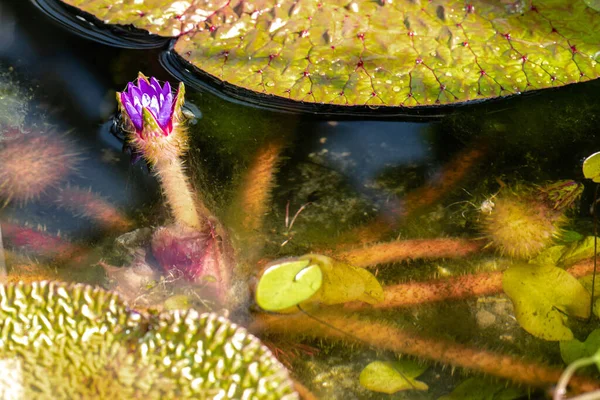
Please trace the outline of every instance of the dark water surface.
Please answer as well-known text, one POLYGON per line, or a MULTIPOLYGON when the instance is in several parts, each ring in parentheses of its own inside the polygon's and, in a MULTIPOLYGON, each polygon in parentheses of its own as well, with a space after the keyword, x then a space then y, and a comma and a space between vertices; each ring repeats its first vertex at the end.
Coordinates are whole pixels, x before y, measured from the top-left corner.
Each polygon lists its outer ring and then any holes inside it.
MULTIPOLYGON (((540 184, 557 179, 583 180, 581 160, 600 149, 599 132, 600 83, 596 81, 519 97, 435 111, 429 115, 381 116, 376 109, 361 116, 285 113, 250 106, 207 91, 188 90, 187 99, 201 110, 203 116, 191 128, 191 147, 188 162, 195 185, 226 226, 234 217, 229 208, 241 175, 258 149, 271 141, 283 140, 287 142, 276 178, 277 182, 265 221, 267 235, 261 250, 261 261, 335 249, 359 241, 347 233, 379 219, 394 227, 376 240, 453 237, 480 238, 478 219, 480 205, 506 185, 540 184), (292 214, 305 205, 292 230, 285 226, 286 206, 292 214), (430 201, 418 190, 432 186, 439 196, 430 201), (454 162, 472 150, 479 155, 476 161, 454 162), (413 207, 402 201, 417 192, 413 207), (451 172, 466 169, 455 182, 451 172)), ((14 201, 0 211, 0 220, 13 225, 44 226, 49 236, 60 231, 63 238, 89 250, 84 262, 49 262, 63 279, 109 285, 99 262, 126 263, 127 257, 112 248, 117 237, 136 228, 163 225, 169 218, 157 182, 143 162, 131 166, 128 154, 122 153, 122 143, 109 132, 111 114, 116 110, 115 91, 119 91, 140 72, 177 83, 159 62, 161 49, 131 50, 107 46, 72 34, 55 24, 28 1, 0 0, 0 88, 11 86, 10 93, 18 92, 28 110, 20 114, 13 108, 0 106, 0 127, 8 118, 26 134, 52 131, 68 142, 79 160, 77 170, 37 199, 24 204, 14 201), (55 203, 53 196, 66 187, 90 189, 132 223, 125 231, 105 229, 96 217, 55 203)), ((538 340, 521 329, 513 317, 514 310, 506 297, 501 295, 377 313, 369 318, 393 321, 428 336, 563 366, 557 343, 538 340)), ((300 342, 313 348, 309 353, 288 350, 294 373, 321 398, 360 399, 364 398, 437 399, 474 374, 433 362, 419 379, 430 385, 427 392, 408 391, 386 396, 359 387, 358 374, 370 360, 395 360, 395 354, 373 349, 307 339, 300 342)), ((509 261, 487 250, 465 259, 422 261, 381 266, 378 277, 384 285, 502 268, 509 261)), ((594 188, 587 182, 580 206, 571 213, 568 228, 584 235, 592 233, 590 210, 594 188)), ((572 329, 581 341, 598 325, 597 320, 589 324, 573 324, 572 329)), ((532 398, 545 398, 544 390, 529 392, 532 398)), ((30 255, 43 264, 43 253, 30 255)))

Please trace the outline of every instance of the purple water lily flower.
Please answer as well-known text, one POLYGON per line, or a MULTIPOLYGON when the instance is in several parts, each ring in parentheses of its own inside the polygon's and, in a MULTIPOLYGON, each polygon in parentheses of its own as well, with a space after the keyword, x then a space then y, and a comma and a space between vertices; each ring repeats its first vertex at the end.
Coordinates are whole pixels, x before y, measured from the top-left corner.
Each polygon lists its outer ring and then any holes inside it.
POLYGON ((184 101, 185 89, 184 84, 180 83, 176 92, 172 93, 170 84, 166 82, 163 86, 154 78, 148 78, 140 73, 136 82, 130 82, 125 91, 116 94, 120 109, 122 120, 128 133, 128 144, 154 166, 159 160, 173 160, 183 154, 187 146, 187 137, 182 109, 184 101))
POLYGON ((172 128, 172 118, 174 110, 174 99, 169 82, 166 82, 162 88, 160 84, 153 76, 148 82, 147 78, 140 76, 137 81, 137 86, 130 82, 127 86, 127 90, 120 94, 120 100, 128 116, 135 128, 136 132, 140 133, 143 129, 143 109, 145 108, 151 112, 159 126, 162 128, 165 135, 169 134, 172 128))

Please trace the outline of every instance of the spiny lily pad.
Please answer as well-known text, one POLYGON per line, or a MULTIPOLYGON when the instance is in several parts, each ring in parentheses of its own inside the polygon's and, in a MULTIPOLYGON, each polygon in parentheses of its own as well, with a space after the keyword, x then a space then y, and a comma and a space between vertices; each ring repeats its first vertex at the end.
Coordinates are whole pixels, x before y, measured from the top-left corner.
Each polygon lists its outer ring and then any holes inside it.
POLYGON ((259 341, 244 329, 215 314, 199 314, 193 310, 152 315, 141 314, 129 309, 116 294, 88 286, 43 282, 41 283, 0 285, 0 365, 11 368, 3 371, 3 376, 19 376, 9 386, 0 386, 0 398, 7 398, 8 393, 16 393, 16 398, 39 399, 72 399, 141 398, 148 399, 235 398, 298 399, 286 370, 259 341))
POLYGON ((583 171, 585 178, 590 179, 594 182, 600 183, 600 152, 597 152, 586 158, 583 164, 583 171))
POLYGON ((600 50, 600 15, 596 0, 539 0, 527 2, 443 0, 421 1, 383 1, 361 0, 341 2, 333 0, 307 2, 266 0, 256 1, 162 0, 144 2, 93 0, 61 0, 109 24, 131 25, 157 35, 177 38, 172 50, 179 56, 211 77, 267 96, 264 101, 287 99, 305 102, 341 105, 394 106, 412 107, 454 103, 490 98, 595 79, 600 75, 600 67, 596 60, 600 50))
POLYGON ((325 256, 314 254, 309 254, 299 258, 303 260, 310 260, 310 262, 319 266, 323 274, 323 282, 322 287, 317 296, 315 296, 314 300, 328 305, 345 303, 351 301, 362 301, 371 304, 375 304, 383 300, 384 295, 382 287, 374 276, 364 268, 360 268, 334 260, 325 256))
POLYGON ((256 290, 256 300, 258 305, 265 310, 270 311, 281 311, 297 305, 313 296, 321 287, 323 280, 323 276, 320 267, 309 260, 305 259, 303 260, 285 260, 274 264, 268 267, 262 275, 258 283, 256 290))
POLYGON ((482 378, 469 378, 457 386, 450 394, 441 397, 437 400, 511 400, 521 398, 524 394, 523 390, 512 387, 506 387, 505 383, 497 382, 491 382, 482 378))
POLYGON ((546 340, 573 340, 573 334, 566 324, 567 315, 582 318, 588 318, 589 312, 590 294, 578 280, 562 269, 549 265, 515 264, 503 273, 503 290, 509 296, 513 303, 517 320, 525 330, 533 335, 546 340))
POLYGON ((392 394, 402 390, 419 390, 423 391, 428 390, 428 385, 415 379, 429 367, 410 360, 402 360, 397 362, 374 361, 367 365, 360 374, 360 384, 364 387, 370 390, 383 393, 392 394))

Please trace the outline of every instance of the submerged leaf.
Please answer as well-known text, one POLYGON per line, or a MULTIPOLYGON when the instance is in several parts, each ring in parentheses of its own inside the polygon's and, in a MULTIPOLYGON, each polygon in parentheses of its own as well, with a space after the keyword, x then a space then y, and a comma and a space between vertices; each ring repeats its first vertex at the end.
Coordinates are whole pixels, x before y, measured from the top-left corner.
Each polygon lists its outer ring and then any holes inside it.
MULTIPOLYGON (((600 277, 596 277, 594 285, 594 302, 593 311, 596 316, 600 317, 600 277)), ((592 284, 593 276, 590 275, 579 279, 583 286, 588 290, 591 295, 592 292, 592 284)))
POLYGON ((258 305, 266 311, 281 311, 297 305, 313 296, 321 287, 324 280, 323 275, 319 266, 314 264, 308 259, 302 260, 285 260, 274 264, 268 267, 262 275, 256 289, 256 300, 258 305))
POLYGON ((590 179, 594 182, 600 183, 600 152, 597 152, 586 158, 583 164, 583 171, 585 178, 590 179))
POLYGON ((571 340, 573 336, 572 332, 566 325, 567 315, 583 318, 589 317, 589 310, 590 294, 578 280, 562 269, 548 265, 522 264, 515 264, 503 273, 503 289, 512 301, 515 309, 515 315, 520 325, 528 332, 543 339, 555 341, 562 340, 571 340))
POLYGON ((450 394, 441 397, 437 400, 511 400, 519 398, 524 395, 523 390, 512 387, 506 387, 505 383, 491 382, 481 378, 469 378, 458 385, 450 394))
POLYGON ((572 243, 565 247, 564 254, 560 257, 559 262, 562 265, 571 265, 576 263, 579 261, 590 258, 594 256, 594 243, 595 239, 594 236, 588 236, 582 240, 572 243))
POLYGON ((364 387, 370 390, 383 393, 392 394, 402 390, 419 390, 423 391, 428 390, 428 385, 423 382, 414 379, 422 374, 428 367, 410 360, 402 360, 395 362, 390 362, 376 361, 372 362, 364 368, 360 375, 360 384, 364 387))
POLYGON ((174 52, 209 76, 242 88, 268 95, 264 100, 275 102, 283 99, 348 106, 354 105, 411 107, 455 103, 503 96, 594 79, 600 75, 600 65, 595 61, 600 47, 600 14, 595 0, 537 0, 533 6, 525 2, 444 0, 391 2, 364 0, 342 3, 333 0, 307 2, 266 0, 253 2, 200 0, 196 1, 165 0, 148 2, 117 1, 108 8, 106 0, 61 0, 109 24, 131 25, 157 35, 178 37, 173 47, 174 52))
POLYGON ((562 359, 566 364, 570 364, 575 361, 584 358, 590 357, 597 353, 600 349, 600 329, 596 329, 589 334, 586 340, 582 342, 576 339, 560 342, 560 351, 562 359))
POLYGON ((323 274, 323 284, 318 296, 315 300, 329 305, 334 304, 339 304, 356 300, 365 302, 371 304, 375 304, 383 300, 383 289, 375 277, 368 271, 363 268, 356 267, 337 261, 325 256, 314 254, 302 256, 301 259, 308 260, 312 263, 318 264, 323 274))

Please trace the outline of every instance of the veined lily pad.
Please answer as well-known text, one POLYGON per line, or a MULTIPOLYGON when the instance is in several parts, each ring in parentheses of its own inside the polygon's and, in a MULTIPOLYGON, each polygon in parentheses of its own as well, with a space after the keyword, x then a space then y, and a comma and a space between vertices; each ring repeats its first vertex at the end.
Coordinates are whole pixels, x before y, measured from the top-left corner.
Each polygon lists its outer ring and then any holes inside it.
POLYGON ((376 361, 372 362, 364 368, 360 375, 360 384, 364 387, 370 390, 383 393, 392 394, 402 390, 419 390, 423 391, 428 390, 428 385, 415 379, 420 375, 429 367, 410 360, 402 360, 397 362, 390 362, 376 361))
POLYGON ((513 303, 517 320, 525 330, 533 335, 546 340, 573 340, 573 334, 566 324, 567 315, 586 319, 589 315, 590 294, 578 280, 562 269, 550 265, 516 264, 507 269, 503 275, 503 290, 509 296, 513 303))
POLYGON ((594 79, 600 75, 600 68, 596 59, 600 51, 600 13, 594 0, 483 1, 446 0, 416 1, 329 0, 300 2, 291 0, 229 1, 154 0, 145 2, 93 0, 61 0, 109 24, 131 25, 157 35, 177 38, 173 50, 182 58, 213 78, 248 90, 282 99, 347 106, 359 105, 412 107, 455 103, 503 96, 594 79))

